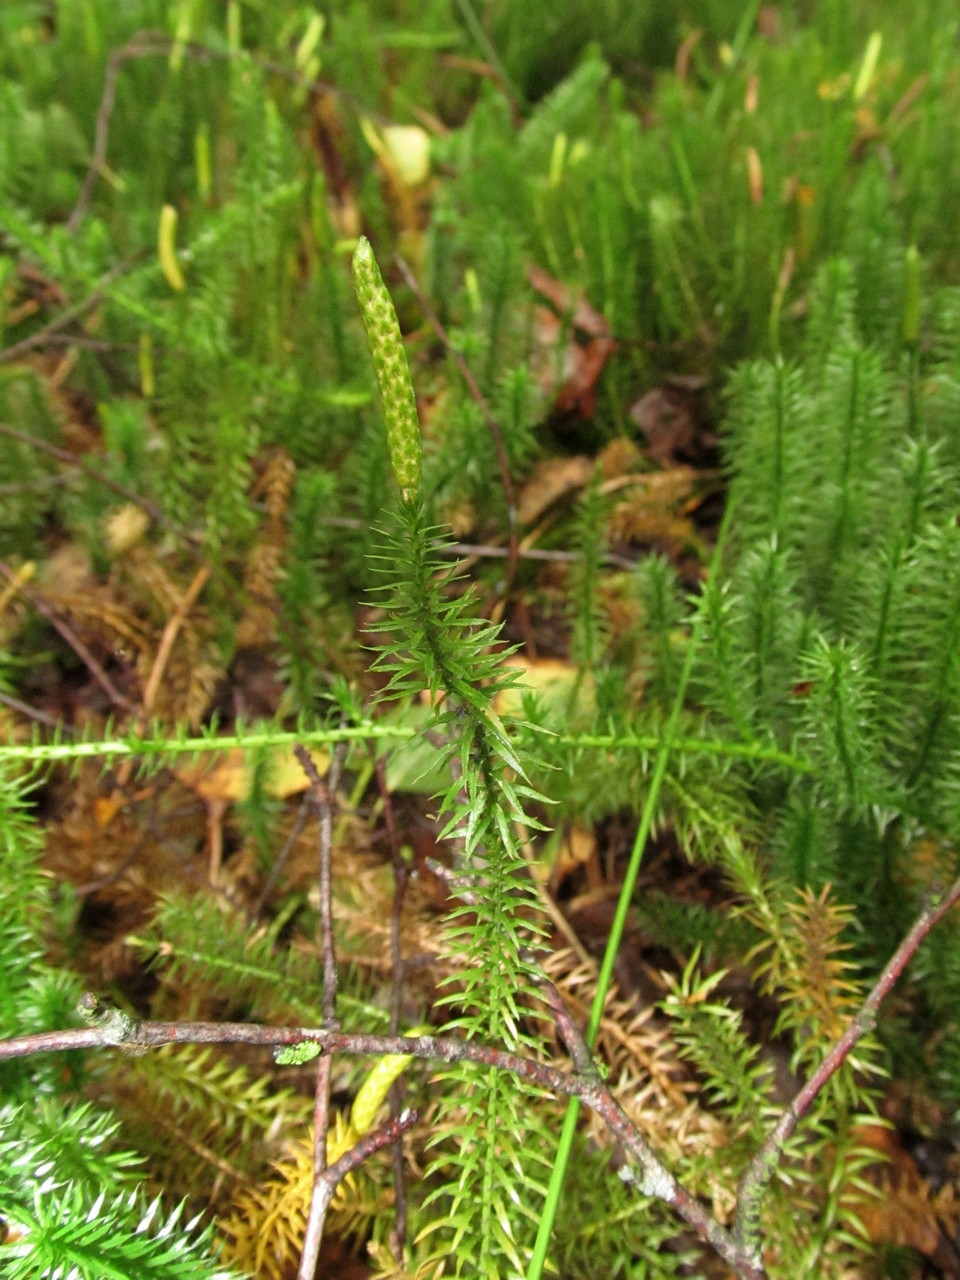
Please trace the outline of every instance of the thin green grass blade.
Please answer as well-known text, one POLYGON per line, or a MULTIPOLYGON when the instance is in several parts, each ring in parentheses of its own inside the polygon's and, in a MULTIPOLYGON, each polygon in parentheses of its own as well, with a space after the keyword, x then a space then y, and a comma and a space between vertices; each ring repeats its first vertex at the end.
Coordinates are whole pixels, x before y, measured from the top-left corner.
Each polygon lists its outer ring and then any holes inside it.
MULTIPOLYGON (((701 635, 703 614, 694 619, 690 641, 672 705, 669 719, 656 758, 653 772, 600 970, 586 1034, 587 1043, 592 1048, 595 1041, 643 854, 652 826, 658 799, 665 775, 701 635)), ((526 1280, 540 1280, 558 1207, 579 1113, 579 1100, 574 1098, 569 1103, 526 1280)), ((728 531, 731 523, 734 503, 729 501, 721 524, 708 575, 708 584, 712 583, 718 572, 728 531)))

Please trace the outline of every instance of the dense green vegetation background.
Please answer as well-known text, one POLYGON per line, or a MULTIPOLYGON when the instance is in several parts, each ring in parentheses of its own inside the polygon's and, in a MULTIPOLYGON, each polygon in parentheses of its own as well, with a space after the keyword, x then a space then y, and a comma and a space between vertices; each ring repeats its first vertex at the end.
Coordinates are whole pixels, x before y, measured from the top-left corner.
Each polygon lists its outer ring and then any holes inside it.
MULTIPOLYGON (((391 793, 424 878, 424 792, 447 797, 449 835, 475 776, 503 808, 503 865, 492 820, 478 843, 500 908, 434 958, 438 982, 461 968, 459 1027, 512 1044, 520 955, 496 941, 523 924, 523 857, 540 856, 561 899, 585 889, 564 860, 571 830, 594 844, 593 868, 615 898, 638 813, 650 802, 656 874, 629 901, 628 950, 668 976, 653 1026, 675 1055, 656 1080, 700 1091, 704 1111, 686 1147, 656 1125, 635 1085, 653 1050, 639 1029, 600 1050, 690 1186, 721 1216, 777 1101, 772 1059, 801 1079, 831 1044, 926 897, 955 875, 960 818, 960 290, 960 24, 953 3, 493 2, 287 4, 237 0, 7 0, 0 9, 0 755, 4 769, 0 1029, 6 1037, 68 1024, 83 980, 144 1016, 316 1020, 316 906, 294 824, 275 784, 277 743, 435 731, 376 774, 383 750, 352 745, 344 773, 343 875, 390 915, 381 815, 391 793), (348 265, 361 232, 371 240, 400 313, 423 422, 423 509, 397 531, 389 453, 348 265), (200 817, 181 758, 216 736, 245 747, 246 785, 208 784, 200 817), (563 667, 558 694, 511 701, 497 674, 502 640, 563 667), (510 729, 491 768, 477 743, 492 692, 510 729), (465 558, 477 601, 438 579, 448 532, 465 558), (654 805, 650 772, 674 706, 680 716, 654 805), (477 689, 445 713, 415 696, 418 671, 432 692, 477 689), (705 586, 722 510, 729 512, 728 544, 705 586), (521 760, 532 785, 520 800, 502 789, 521 760), (465 955, 478 975, 499 975, 485 999, 462 974, 465 955), (402 676, 384 693, 391 643, 402 676), (428 615, 453 648, 427 644, 428 615), (139 784, 124 758, 153 761, 139 784), (474 609, 504 627, 470 629, 474 609)), ((105 1240, 117 1240, 111 1275, 216 1275, 216 1236, 239 1267, 286 1275, 303 1222, 289 1206, 268 1263, 237 1223, 304 1195, 291 1145, 308 1117, 301 1089, 258 1059, 192 1056, 4 1066, 0 1186, 9 1275, 106 1275, 105 1240), (164 1137, 150 1120, 167 1106, 176 1120, 164 1137), (161 1187, 150 1231, 135 1228, 161 1187)), ((874 1154, 858 1124, 906 1090, 900 1128, 951 1145, 960 1099, 960 932, 949 918, 931 938, 876 1037, 825 1093, 766 1208, 771 1275, 910 1274, 924 1248, 916 1234, 881 1230, 854 1192, 874 1154)), ((458 1077, 419 1137, 425 1176, 398 1244, 385 1164, 342 1209, 341 1233, 371 1243, 374 1275, 526 1275, 552 1152, 553 1111, 500 1085, 458 1115, 458 1077), (478 1191, 471 1144, 488 1155, 478 1191)), ((565 1277, 675 1275, 695 1253, 669 1214, 610 1174, 607 1150, 582 1132, 551 1257, 565 1277)), ((358 900, 341 890, 342 1018, 357 1030, 385 1030, 391 1001, 358 900)), ((956 1216, 921 1178, 884 1196, 947 1238, 956 1216)), ((430 980, 406 992, 405 1020, 443 1019, 430 980)), ((441 894, 409 911, 409 948, 444 914, 441 894)), ((624 988, 616 1017, 631 1028, 644 999, 624 988)), ((546 1053, 542 1031, 525 1022, 516 1042, 546 1053)), ((609 912, 580 957, 600 956, 609 912)), ((571 996, 575 965, 558 963, 555 980, 571 996)))

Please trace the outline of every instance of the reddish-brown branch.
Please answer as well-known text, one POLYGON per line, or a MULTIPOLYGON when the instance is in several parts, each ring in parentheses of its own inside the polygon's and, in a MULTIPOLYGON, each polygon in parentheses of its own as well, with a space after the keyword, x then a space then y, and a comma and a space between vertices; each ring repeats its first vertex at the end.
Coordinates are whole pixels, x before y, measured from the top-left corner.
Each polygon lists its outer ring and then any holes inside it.
MULTIPOLYGON (((877 1011, 930 930, 960 901, 960 878, 945 895, 924 908, 841 1039, 791 1103, 751 1163, 739 1189, 736 1227, 729 1231, 672 1176, 600 1077, 583 1037, 553 987, 541 984, 577 1069, 570 1073, 513 1053, 449 1037, 350 1034, 334 1029, 285 1028, 233 1023, 138 1023, 89 995, 81 999, 81 1013, 98 1024, 86 1029, 42 1033, 0 1042, 0 1061, 40 1053, 113 1045, 134 1053, 169 1043, 240 1043, 275 1046, 318 1043, 323 1053, 382 1056, 400 1054, 446 1063, 467 1062, 507 1072, 544 1090, 579 1099, 598 1114, 639 1167, 621 1174, 644 1195, 662 1199, 745 1280, 764 1280, 759 1223, 761 1201, 788 1139, 825 1085, 864 1034, 875 1025, 877 1011)), ((318 1197, 323 1214, 332 1194, 328 1179, 341 1177, 341 1162, 317 1175, 318 1197)), ((405 1120, 395 1118, 371 1140, 382 1146, 394 1140, 405 1120)), ((343 1159, 363 1160, 363 1143, 343 1159)))
MULTIPOLYGON (((642 1172, 642 1178, 631 1167, 620 1170, 623 1180, 639 1186, 643 1194, 658 1196, 672 1206, 737 1272, 745 1280, 762 1280, 764 1273, 760 1261, 748 1265, 732 1236, 658 1161, 645 1163, 648 1146, 641 1137, 642 1149, 634 1143, 639 1131, 623 1111, 604 1111, 594 1107, 624 1146, 636 1159, 642 1172)), ((542 991, 580 1078, 600 1081, 600 1074, 589 1045, 554 984, 541 976, 537 984, 542 991)), ((593 1106, 584 1096, 583 1101, 593 1106)))
MULTIPOLYGON (((422 1036, 408 1037, 355 1034, 318 1028, 283 1028, 241 1023, 134 1023, 120 1016, 114 1023, 92 1029, 43 1033, 0 1042, 0 1060, 76 1048, 114 1045, 132 1053, 171 1043, 241 1043, 266 1046, 294 1045, 309 1042, 319 1044, 325 1053, 376 1056, 403 1054, 444 1063, 469 1062, 507 1072, 551 1092, 578 1097, 600 1116, 640 1167, 634 1180, 643 1195, 661 1197, 747 1280, 763 1280, 760 1268, 744 1268, 731 1234, 670 1174, 603 1081, 594 1073, 588 1076, 569 1073, 520 1055, 450 1037, 422 1036)), ((99 1005, 95 997, 86 997, 88 1005, 99 1005)))
POLYGON ((69 738, 73 736, 72 730, 65 726, 59 717, 34 707, 11 695, 0 691, 0 704, 38 723, 46 726, 69 738))
POLYGON ((327 1149, 332 1058, 324 1053, 318 1063, 315 1088, 313 1142, 313 1175, 310 1204, 297 1276, 298 1280, 314 1280, 327 1212, 337 1183, 328 1177, 327 1162, 327 1149))
MULTIPOLYGON (((338 786, 342 746, 334 750, 326 785, 305 746, 297 745, 295 754, 310 782, 310 793, 318 821, 318 874, 320 898, 320 925, 323 960, 323 981, 322 1004, 324 1029, 330 1031, 338 1030, 337 1003, 338 981, 332 911, 332 796, 338 786)), ((315 1090, 313 1140, 313 1180, 310 1203, 297 1280, 314 1280, 327 1210, 337 1183, 326 1177, 331 1073, 331 1057, 324 1053, 318 1062, 315 1090)))
POLYGON ((324 1024, 328 1030, 338 1029, 336 1002, 338 980, 332 918, 332 811, 331 798, 338 784, 342 749, 341 743, 334 751, 328 774, 328 783, 324 782, 308 750, 302 745, 295 746, 295 754, 311 785, 311 797, 318 817, 318 872, 320 903, 320 927, 323 962, 323 981, 322 1004, 324 1024))
POLYGON ((391 1144, 398 1145, 401 1137, 419 1121, 418 1112, 409 1110, 362 1138, 333 1164, 329 1166, 317 1180, 311 1203, 311 1217, 316 1203, 318 1216, 324 1217, 340 1182, 357 1169, 374 1153, 391 1144))
MULTIPOLYGON (((392 969, 389 1033, 396 1035, 399 1031, 405 969, 401 943, 401 924, 408 879, 408 870, 402 854, 399 834, 396 823, 392 796, 388 787, 384 760, 381 756, 375 762, 375 775, 382 802, 387 839, 390 851, 394 883, 390 929, 391 971, 392 969)), ((396 1256, 401 1256, 406 1239, 407 1223, 407 1204, 402 1143, 398 1141, 392 1147, 392 1164, 395 1198, 395 1217, 391 1243, 396 1256)), ((391 1119, 398 1120, 402 1109, 402 1086, 395 1081, 390 1090, 391 1119)))

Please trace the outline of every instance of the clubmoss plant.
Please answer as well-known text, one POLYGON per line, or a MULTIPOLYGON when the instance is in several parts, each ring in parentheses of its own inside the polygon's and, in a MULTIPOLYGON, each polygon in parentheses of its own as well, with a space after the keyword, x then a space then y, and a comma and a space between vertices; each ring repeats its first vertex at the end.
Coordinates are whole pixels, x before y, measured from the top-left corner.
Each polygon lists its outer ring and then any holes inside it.
MULTIPOLYGON (((544 887, 531 873, 542 823, 596 837, 629 826, 635 838, 619 904, 607 959, 551 957, 557 988, 593 1037, 618 1099, 699 1203, 725 1214, 773 1120, 769 1073, 733 989, 762 991, 797 1076, 816 1072, 916 911, 952 874, 960 831, 960 541, 954 512, 960 454, 960 307, 952 216, 960 198, 955 10, 942 0, 794 5, 701 6, 699 41, 685 40, 676 9, 642 3, 568 4, 556 43, 537 4, 338 5, 326 24, 297 6, 63 2, 0 6, 0 629, 0 935, 2 1036, 48 1032, 68 1024, 81 989, 66 952, 82 950, 84 910, 71 887, 110 879, 86 911, 135 898, 139 919, 117 940, 149 1014, 315 1025, 322 977, 313 946, 314 906, 290 810, 268 791, 272 753, 295 745, 342 750, 347 779, 338 924, 341 1018, 354 1033, 385 1033, 405 1001, 469 1043, 547 1059, 558 1029, 543 1015, 544 887), (503 601, 501 542, 533 464, 631 436, 644 470, 655 470, 632 407, 663 375, 704 372, 716 390, 728 539, 701 585, 710 517, 674 560, 619 541, 599 479, 571 523, 560 499, 543 522, 508 535, 577 563, 568 580, 575 693, 566 703, 526 694, 517 720, 498 611, 520 637, 545 587, 536 560, 521 557, 503 601), (228 818, 236 885, 163 883, 163 854, 190 841, 160 840, 125 879, 127 846, 106 821, 65 851, 52 838, 44 876, 28 772, 73 773, 83 812, 111 812, 115 777, 97 782, 96 762, 160 797, 161 770, 234 751, 248 760, 254 785, 228 818), (437 956, 387 996, 380 948, 395 902, 349 837, 427 804, 433 850, 410 855, 402 821, 392 871, 442 885, 427 924, 414 918, 410 954, 437 956), (399 323, 368 240, 353 255, 358 318, 342 253, 364 225, 385 263, 399 246, 445 334, 416 363, 424 436, 399 323), (400 197, 363 129, 370 114, 433 122, 431 179, 400 197), (550 412, 585 350, 576 300, 584 298, 611 336, 591 418, 550 412), (621 929, 669 975, 657 1016, 621 995, 594 996, 612 974, 621 929), (691 903, 640 879, 651 839, 710 888, 691 903), (283 686, 259 721, 226 697, 244 663, 283 686), (43 691, 81 671, 84 721, 50 730, 43 691), (471 587, 454 571, 447 516, 492 554, 471 587), (71 541, 86 573, 75 593, 43 579, 49 546, 71 541), (417 740, 403 801, 390 794, 388 752, 417 740), (139 540, 120 551, 111 533, 128 504, 138 511, 139 540), (161 705, 138 705, 172 635, 161 705), (48 619, 85 640, 99 684, 48 619), (534 302, 531 275, 552 290, 552 330, 534 302), (501 426, 502 468, 482 408, 501 426)), ((269 1183, 270 1141, 302 1139, 304 1107, 291 1099, 289 1065, 175 1049, 128 1060, 120 1050, 4 1062, 0 1192, 3 1274, 223 1275, 202 1223, 226 1216, 238 1182, 269 1183)), ((476 1062, 405 1073, 408 1096, 426 1110, 405 1201, 346 1199, 384 1277, 475 1274, 509 1280, 550 1264, 576 1280, 667 1276, 706 1267, 670 1210, 615 1173, 608 1129, 567 1119, 568 1169, 552 1231, 543 1207, 558 1125, 557 1100, 476 1062)), ((773 1276, 843 1275, 866 1266, 856 1196, 882 1071, 911 1070, 948 1110, 960 1106, 960 931, 947 917, 921 957, 907 999, 823 1089, 737 1223, 746 1261, 773 1276)), ((344 1095, 362 1077, 336 1056, 344 1095)), ((293 1227, 277 1268, 297 1265, 293 1227)))
MULTIPOLYGON (((515 682, 496 649, 498 628, 475 619, 471 594, 450 595, 456 581, 437 556, 437 530, 426 518, 419 489, 421 446, 413 387, 395 313, 368 242, 362 239, 353 258, 355 285, 377 375, 393 467, 403 502, 387 528, 382 560, 389 579, 376 593, 386 616, 375 628, 388 634, 374 665, 390 677, 381 699, 405 699, 424 690, 436 709, 426 731, 442 734, 441 759, 449 768, 451 785, 438 799, 442 834, 457 843, 457 889, 463 903, 452 911, 447 938, 448 958, 457 973, 441 1004, 455 1006, 448 1029, 518 1049, 538 1044, 524 1027, 524 1002, 536 997, 530 961, 522 954, 538 934, 535 905, 516 833, 518 825, 540 826, 527 808, 544 798, 529 786, 525 769, 494 707, 494 699, 515 682)), ((470 1266, 483 1276, 521 1273, 524 1239, 501 1174, 506 1160, 533 1197, 543 1135, 537 1122, 520 1116, 499 1072, 459 1068, 449 1073, 450 1103, 438 1126, 430 1175, 445 1180, 427 1198, 439 1210, 432 1245, 441 1256, 444 1221, 456 1244, 455 1274, 470 1266)))

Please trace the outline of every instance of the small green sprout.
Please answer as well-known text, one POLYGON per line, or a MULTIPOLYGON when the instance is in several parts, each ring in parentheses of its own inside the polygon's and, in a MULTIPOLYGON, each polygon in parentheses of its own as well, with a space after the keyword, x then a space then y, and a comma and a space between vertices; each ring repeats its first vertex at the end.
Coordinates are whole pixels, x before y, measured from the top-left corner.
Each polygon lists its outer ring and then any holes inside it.
POLYGON ((274 1061, 279 1065, 300 1065, 308 1062, 319 1056, 322 1051, 322 1047, 318 1042, 304 1041, 297 1044, 278 1047, 274 1052, 274 1061))

